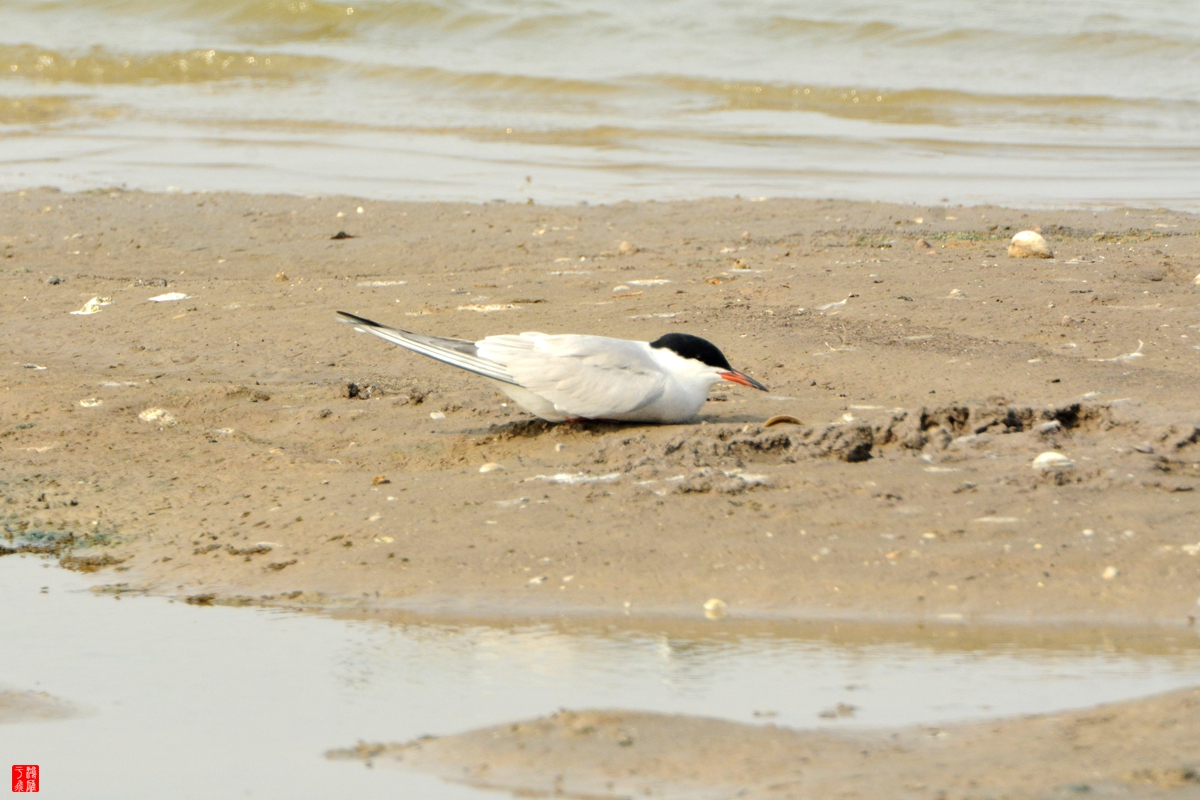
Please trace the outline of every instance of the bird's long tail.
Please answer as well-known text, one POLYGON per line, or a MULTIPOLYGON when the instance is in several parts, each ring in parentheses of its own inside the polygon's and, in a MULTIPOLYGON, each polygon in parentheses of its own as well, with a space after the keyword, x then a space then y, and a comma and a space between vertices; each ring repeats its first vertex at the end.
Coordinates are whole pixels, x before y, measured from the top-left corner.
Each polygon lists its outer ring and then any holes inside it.
POLYGON ((442 362, 505 383, 518 385, 502 364, 480 357, 475 343, 464 340, 418 334, 390 327, 347 312, 338 311, 341 321, 354 326, 356 330, 372 334, 400 346, 442 362))

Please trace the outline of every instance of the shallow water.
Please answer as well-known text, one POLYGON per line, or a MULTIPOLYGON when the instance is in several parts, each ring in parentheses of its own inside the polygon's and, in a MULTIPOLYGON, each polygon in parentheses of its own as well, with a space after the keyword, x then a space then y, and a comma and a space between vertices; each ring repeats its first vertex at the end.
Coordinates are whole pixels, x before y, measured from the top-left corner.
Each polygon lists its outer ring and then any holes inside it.
POLYGON ((646 709, 799 727, 903 725, 1056 710, 1141 696, 1200 682, 1200 639, 1190 630, 979 629, 966 626, 899 627, 719 621, 558 621, 511 624, 349 620, 259 608, 195 607, 158 598, 92 593, 97 578, 68 573, 34 557, 0 558, 0 688, 44 691, 82 707, 85 714, 68 720, 0 725, 0 750, 13 763, 40 764, 45 798, 260 797, 294 798, 303 796, 468 798, 483 792, 413 773, 365 769, 360 763, 325 760, 324 751, 366 741, 401 741, 425 734, 445 734, 552 713, 560 707, 646 709), (857 707, 852 716, 829 719, 819 715, 841 703, 857 707))
POLYGON ((1022 205, 1130 203, 1200 210, 1200 4, 1155 0, 1133 3, 1110 0, 872 2, 678 0, 648 4, 629 0, 183 0, 0 0, 0 189, 49 184, 71 189, 101 186, 360 194, 369 198, 562 201, 691 198, 716 195, 832 197, 923 202, 993 202, 1022 205))

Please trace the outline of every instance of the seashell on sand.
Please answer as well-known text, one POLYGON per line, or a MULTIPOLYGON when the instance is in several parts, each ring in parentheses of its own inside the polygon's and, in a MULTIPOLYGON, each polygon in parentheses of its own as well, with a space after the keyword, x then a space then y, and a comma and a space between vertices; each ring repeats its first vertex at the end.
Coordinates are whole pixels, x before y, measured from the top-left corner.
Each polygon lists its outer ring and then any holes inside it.
POLYGON ((155 423, 161 426, 172 426, 176 424, 177 420, 168 410, 155 407, 146 409, 139 413, 138 417, 141 421, 149 423, 155 423))
POLYGON ((1059 452, 1048 451, 1042 453, 1035 458, 1032 463, 1032 468, 1039 471, 1048 471, 1069 469, 1075 466, 1075 462, 1059 452))
POLYGON ((703 604, 704 612, 706 617, 710 619, 718 619, 724 617, 727 611, 727 603, 717 598, 711 598, 703 604))
POLYGON ((111 297, 96 297, 90 298, 80 310, 69 312, 73 315, 89 315, 99 313, 101 307, 114 304, 111 297))
POLYGON ((803 425, 802 421, 796 417, 789 415, 777 415, 770 418, 764 423, 764 427, 770 427, 775 425, 784 424, 803 425))
POLYGON ((1044 238, 1038 233, 1034 231, 1021 231, 1012 238, 1008 251, 1009 257, 1018 258, 1036 257, 1041 258, 1052 258, 1053 254, 1044 238))
POLYGON ((1039 435, 1046 436, 1050 436, 1061 432, 1063 428, 1062 424, 1057 420, 1052 420, 1039 424, 1034 428, 1034 432, 1039 435))

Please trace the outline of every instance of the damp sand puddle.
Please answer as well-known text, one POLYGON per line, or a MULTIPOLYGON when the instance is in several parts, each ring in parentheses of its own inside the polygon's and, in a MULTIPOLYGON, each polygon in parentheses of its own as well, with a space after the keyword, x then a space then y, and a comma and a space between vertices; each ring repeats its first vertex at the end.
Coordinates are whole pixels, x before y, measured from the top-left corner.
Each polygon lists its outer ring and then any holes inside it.
POLYGON ((57 702, 47 719, 0 724, 0 749, 12 762, 41 765, 44 797, 388 797, 461 798, 485 796, 483 791, 412 770, 368 769, 356 761, 326 758, 328 751, 361 742, 404 742, 424 735, 445 736, 556 713, 558 709, 623 709, 702 716, 753 725, 844 730, 947 723, 1069 709, 1136 698, 1200 683, 1200 638, 1190 629, 983 628, 964 625, 908 625, 616 619, 468 622, 391 614, 391 619, 351 619, 262 608, 197 607, 160 598, 92 591, 102 581, 62 570, 39 558, 16 556, 0 559, 0 691, 43 692, 57 702))

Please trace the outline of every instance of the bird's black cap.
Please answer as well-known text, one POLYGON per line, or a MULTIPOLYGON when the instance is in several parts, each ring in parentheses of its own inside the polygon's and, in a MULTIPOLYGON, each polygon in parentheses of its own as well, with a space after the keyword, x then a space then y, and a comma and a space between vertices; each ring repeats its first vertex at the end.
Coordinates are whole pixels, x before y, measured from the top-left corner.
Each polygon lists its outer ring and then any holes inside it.
POLYGON ((727 359, 715 345, 704 339, 693 335, 680 333, 669 333, 650 343, 650 347, 671 350, 681 357, 696 360, 711 367, 734 371, 727 359))

